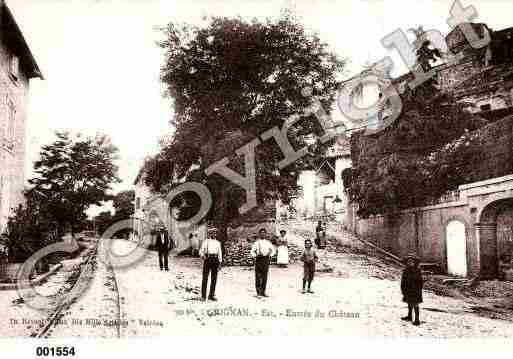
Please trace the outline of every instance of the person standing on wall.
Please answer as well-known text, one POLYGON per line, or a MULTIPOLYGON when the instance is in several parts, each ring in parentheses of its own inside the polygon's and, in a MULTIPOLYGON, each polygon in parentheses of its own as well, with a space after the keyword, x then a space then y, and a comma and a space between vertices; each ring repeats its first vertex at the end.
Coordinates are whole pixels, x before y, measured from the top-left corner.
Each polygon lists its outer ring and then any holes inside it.
POLYGON ((201 292, 203 301, 206 301, 207 286, 209 273, 211 278, 210 289, 208 299, 216 302, 215 292, 218 272, 222 262, 222 255, 221 244, 216 238, 216 230, 209 230, 207 238, 203 243, 199 252, 200 256, 203 260, 202 285, 201 292))
POLYGON ((270 258, 274 255, 275 251, 274 247, 271 242, 267 239, 267 230, 263 228, 259 230, 259 237, 253 244, 251 250, 251 255, 255 260, 255 284, 257 295, 257 297, 269 297, 266 293, 266 289, 268 274, 269 270, 270 258))
POLYGON ((156 238, 156 248, 158 252, 160 270, 169 271, 168 262, 169 252, 171 247, 170 242, 169 236, 164 226, 161 226, 158 231, 155 232, 156 238))

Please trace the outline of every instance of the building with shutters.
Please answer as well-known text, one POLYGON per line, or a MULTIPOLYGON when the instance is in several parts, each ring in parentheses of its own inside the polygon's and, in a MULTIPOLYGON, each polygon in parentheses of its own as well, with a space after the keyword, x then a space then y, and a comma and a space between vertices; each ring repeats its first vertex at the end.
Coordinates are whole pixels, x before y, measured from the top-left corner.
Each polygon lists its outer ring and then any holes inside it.
POLYGON ((25 180, 25 153, 26 121, 30 78, 44 78, 12 14, 4 0, 0 0, 0 233, 4 230, 7 219, 13 209, 23 202, 23 192, 25 180))

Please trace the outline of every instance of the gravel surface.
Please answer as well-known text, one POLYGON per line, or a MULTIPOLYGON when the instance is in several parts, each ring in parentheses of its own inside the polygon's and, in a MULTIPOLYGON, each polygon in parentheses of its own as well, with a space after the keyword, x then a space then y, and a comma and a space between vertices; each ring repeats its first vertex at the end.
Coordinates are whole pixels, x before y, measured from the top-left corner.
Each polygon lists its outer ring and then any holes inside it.
MULTIPOLYGON (((341 249, 319 251, 320 261, 313 285, 314 294, 301 294, 302 266, 297 262, 285 268, 271 267, 268 284, 269 298, 256 298, 254 286, 254 269, 250 267, 223 267, 219 274, 217 292, 218 302, 200 302, 201 259, 186 257, 171 257, 169 272, 159 270, 156 252, 147 251, 142 261, 128 268, 114 270, 100 260, 95 260, 94 270, 88 291, 62 313, 61 322, 49 332, 52 338, 63 337, 129 338, 180 335, 342 335, 348 337, 435 337, 444 338, 467 337, 510 337, 513 333, 513 322, 484 317, 476 314, 476 306, 465 299, 437 295, 429 291, 424 291, 424 302, 421 306, 421 326, 416 327, 399 319, 406 311, 399 289, 400 269, 382 262, 379 258, 368 257, 360 252, 341 249)), ((8 318, 44 319, 49 314, 31 310, 22 304, 12 304, 16 293, 4 292, 0 299, 5 325, 0 326, 1 336, 28 336, 37 329, 37 325, 9 325, 8 318)), ((54 292, 66 275, 64 272, 54 276, 55 284, 51 281, 40 288, 54 292)), ((134 243, 122 241, 116 244, 128 252, 134 243)), ((302 243, 304 237, 292 236, 293 243, 302 243)))
POLYGON ((253 268, 224 267, 218 276, 217 302, 199 302, 199 287, 201 279, 201 260, 193 258, 172 258, 170 272, 162 272, 158 270, 156 254, 149 252, 144 261, 137 266, 116 272, 122 299, 122 317, 129 324, 122 330, 121 337, 138 337, 167 336, 175 334, 258 335, 292 335, 331 334, 362 337, 477 337, 487 336, 510 337, 513 333, 513 326, 511 322, 486 318, 476 315, 468 303, 460 299, 438 296, 429 292, 424 292, 424 302, 421 306, 421 327, 416 327, 399 319, 405 314, 405 305, 401 301, 397 271, 387 272, 386 267, 379 260, 352 253, 334 253, 320 250, 321 263, 331 268, 332 272, 318 273, 313 285, 314 294, 300 294, 302 267, 298 264, 293 264, 286 268, 271 267, 268 288, 269 298, 259 299, 255 297, 253 268))

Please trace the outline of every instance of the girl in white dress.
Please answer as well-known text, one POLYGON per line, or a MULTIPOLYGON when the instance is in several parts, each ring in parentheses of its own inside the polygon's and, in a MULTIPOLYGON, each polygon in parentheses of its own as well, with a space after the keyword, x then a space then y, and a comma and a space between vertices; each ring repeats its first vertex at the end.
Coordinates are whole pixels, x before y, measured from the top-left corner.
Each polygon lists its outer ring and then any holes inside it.
POLYGON ((281 231, 280 229, 280 237, 278 238, 277 259, 277 264, 282 267, 287 267, 289 260, 288 245, 288 241, 286 235, 286 231, 282 229, 281 231))

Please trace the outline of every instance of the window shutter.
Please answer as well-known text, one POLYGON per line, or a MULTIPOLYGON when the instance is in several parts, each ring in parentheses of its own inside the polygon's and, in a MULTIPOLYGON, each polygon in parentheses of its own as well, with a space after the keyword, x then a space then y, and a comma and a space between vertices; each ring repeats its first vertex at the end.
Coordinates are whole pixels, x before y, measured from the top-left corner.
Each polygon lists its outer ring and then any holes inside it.
POLYGON ((0 121, 0 140, 2 143, 6 143, 3 141, 7 140, 8 135, 9 117, 10 108, 9 105, 9 96, 7 93, 3 98, 3 106, 2 113, 3 111, 6 115, 2 121, 0 121))
POLYGON ((18 79, 19 75, 19 59, 16 55, 12 55, 10 61, 10 71, 11 75, 15 78, 18 79))

